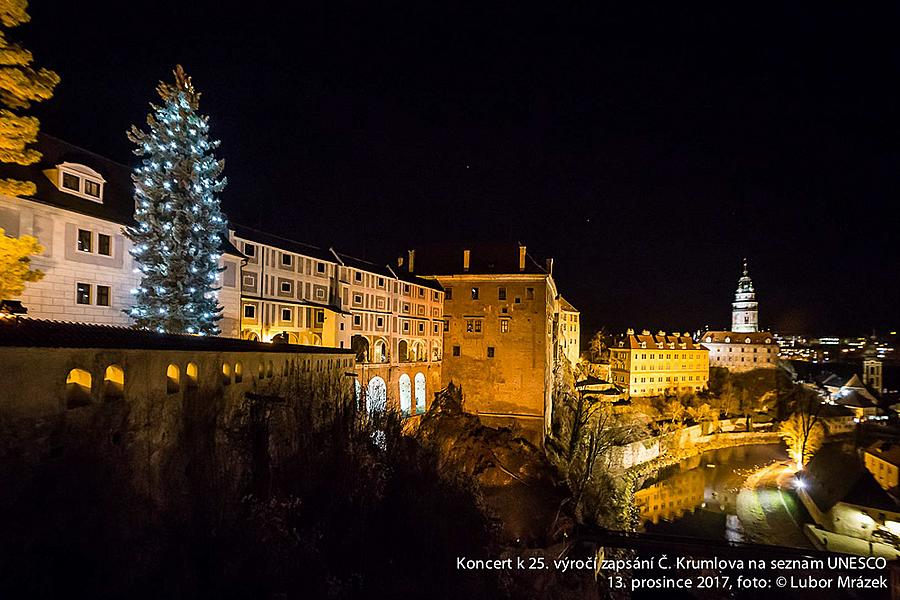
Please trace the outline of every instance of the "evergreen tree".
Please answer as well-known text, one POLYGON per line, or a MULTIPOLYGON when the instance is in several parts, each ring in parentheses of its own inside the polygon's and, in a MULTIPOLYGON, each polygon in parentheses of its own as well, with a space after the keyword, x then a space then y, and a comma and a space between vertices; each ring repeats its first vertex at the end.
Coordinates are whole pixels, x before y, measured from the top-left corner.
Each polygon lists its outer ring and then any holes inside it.
POLYGON ((135 304, 129 311, 137 327, 171 333, 218 334, 217 322, 221 317, 216 284, 223 241, 227 234, 227 226, 217 196, 227 184, 225 178, 220 178, 225 162, 215 158, 213 151, 220 143, 208 139, 208 117, 198 114, 199 95, 181 66, 176 66, 174 84, 160 82, 157 90, 163 102, 162 106, 151 105, 152 111, 147 118, 148 131, 142 131, 133 125, 127 137, 138 146, 133 152, 144 159, 132 175, 135 186, 135 226, 126 228, 125 234, 133 243, 132 254, 142 275, 140 287, 134 290, 135 304))
MULTIPOLYGON (((0 102, 5 108, 0 109, 0 162, 27 165, 37 162, 41 154, 28 146, 36 141, 39 129, 38 119, 13 112, 30 108, 31 102, 39 102, 51 98, 60 77, 52 71, 43 68, 36 70, 31 65, 33 58, 29 51, 7 40, 5 30, 29 21, 26 0, 0 0, 0 102)), ((10 179, 0 179, 0 194, 15 196, 29 196, 35 193, 35 183, 10 179)))

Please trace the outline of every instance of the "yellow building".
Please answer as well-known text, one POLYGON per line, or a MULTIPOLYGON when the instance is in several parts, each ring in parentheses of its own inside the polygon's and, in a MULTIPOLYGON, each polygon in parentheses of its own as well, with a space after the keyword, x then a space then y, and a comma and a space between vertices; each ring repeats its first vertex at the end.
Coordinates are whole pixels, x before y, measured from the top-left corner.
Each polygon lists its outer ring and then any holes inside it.
MULTIPOLYGON (((560 344, 560 304, 556 284, 552 275, 552 259, 541 265, 528 254, 525 246, 520 244, 484 244, 470 247, 432 246, 412 251, 401 261, 402 267, 438 281, 445 291, 444 313, 442 382, 462 385, 466 410, 477 414, 488 424, 518 423, 533 439, 540 440, 549 427, 552 411, 553 372, 558 360, 566 353, 560 344)), ((573 326, 578 322, 567 320, 578 312, 570 308, 565 322, 573 326)), ((577 337, 578 330, 576 326, 565 333, 577 337)))
POLYGON ((864 451, 864 463, 867 470, 871 473, 882 488, 889 491, 894 490, 900 483, 900 446, 878 441, 864 451))
POLYGON ((705 473, 699 469, 691 470, 674 475, 661 482, 635 492, 634 497, 635 506, 639 509, 642 521, 658 524, 660 520, 669 520, 681 517, 686 513, 692 512, 703 505, 705 492, 705 473))
POLYGON ((618 339, 610 350, 610 362, 613 383, 623 389, 627 397, 635 397, 698 392, 706 388, 709 376, 709 353, 706 348, 694 343, 690 335, 675 333, 667 335, 663 330, 652 336, 646 329, 640 335, 629 329, 626 334, 618 339))

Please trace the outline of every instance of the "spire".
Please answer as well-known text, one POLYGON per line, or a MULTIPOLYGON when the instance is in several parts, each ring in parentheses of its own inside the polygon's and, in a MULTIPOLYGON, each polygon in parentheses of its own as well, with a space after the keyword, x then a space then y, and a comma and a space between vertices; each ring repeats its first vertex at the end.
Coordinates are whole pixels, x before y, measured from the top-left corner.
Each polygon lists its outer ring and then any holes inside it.
POLYGON ((743 276, 746 277, 748 276, 748 262, 746 256, 743 260, 743 276))

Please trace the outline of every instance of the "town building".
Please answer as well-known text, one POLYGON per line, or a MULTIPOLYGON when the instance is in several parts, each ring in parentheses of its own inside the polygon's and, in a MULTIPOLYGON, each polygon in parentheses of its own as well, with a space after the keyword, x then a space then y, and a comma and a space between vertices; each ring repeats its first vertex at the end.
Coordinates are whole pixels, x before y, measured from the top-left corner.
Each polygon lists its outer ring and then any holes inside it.
POLYGON ((618 338, 610 349, 610 363, 613 383, 622 388, 628 398, 695 393, 706 389, 709 377, 709 351, 701 345, 695 343, 688 333, 677 333, 668 334, 663 330, 652 336, 647 329, 636 335, 633 329, 629 329, 625 335, 618 338))
MULTIPOLYGON (((32 318, 127 326, 132 322, 126 311, 132 306, 131 290, 141 282, 130 253, 131 243, 122 233, 123 227, 133 224, 134 204, 130 168, 47 135, 41 134, 35 147, 43 155, 37 163, 26 166, 2 164, 2 176, 36 183, 35 196, 23 198, 0 196, 0 227, 10 236, 32 235, 44 247, 43 253, 32 258, 32 265, 45 274, 41 280, 27 284, 21 301, 32 318)), ((226 240, 220 265, 224 269, 217 280, 219 301, 224 308, 219 326, 224 336, 237 337, 239 330, 239 292, 237 281, 241 256, 226 240)))
MULTIPOLYGON (((518 423, 532 438, 539 439, 549 430, 552 414, 553 373, 558 361, 567 355, 560 343, 560 298, 552 272, 552 259, 542 265, 533 259, 523 244, 482 244, 465 247, 433 246, 409 251, 408 255, 398 261, 400 269, 437 281, 445 291, 443 307, 444 331, 443 383, 453 382, 462 387, 466 410, 477 414, 488 424, 518 423)), ((567 330, 567 340, 576 339, 580 333, 577 319, 566 321, 576 328, 567 330)), ((568 317, 577 316, 577 311, 568 308, 568 317)))
POLYGON ((900 445, 883 442, 877 442, 865 449, 863 456, 865 467, 884 490, 895 493, 900 485, 900 445))
POLYGON ((701 344, 709 350, 709 363, 711 367, 724 367, 733 372, 741 372, 760 368, 773 369, 777 367, 779 348, 770 332, 705 331, 701 337, 701 344))
POLYGON ((879 356, 878 348, 873 338, 866 346, 863 352, 863 380, 865 384, 873 389, 876 393, 881 394, 884 392, 883 369, 883 362, 879 356))
POLYGON ((331 249, 325 249, 233 224, 231 239, 247 258, 242 270, 241 293, 241 337, 246 339, 353 349, 355 353, 360 395, 372 407, 391 405, 408 414, 423 413, 433 394, 441 388, 441 366, 443 354, 443 315, 444 291, 437 282, 412 275, 406 271, 365 261, 331 249))
POLYGON ((580 355, 580 312, 563 297, 559 296, 559 306, 558 333, 559 345, 562 353, 569 361, 573 368, 578 362, 580 355))

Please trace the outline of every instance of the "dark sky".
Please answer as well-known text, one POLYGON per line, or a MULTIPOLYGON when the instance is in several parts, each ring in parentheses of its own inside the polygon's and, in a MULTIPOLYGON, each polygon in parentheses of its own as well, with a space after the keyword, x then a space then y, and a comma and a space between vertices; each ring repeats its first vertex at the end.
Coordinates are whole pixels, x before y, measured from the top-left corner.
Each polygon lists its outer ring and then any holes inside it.
POLYGON ((413 245, 437 241, 522 240, 537 258, 554 257, 559 288, 582 311, 587 327, 689 329, 726 326, 742 256, 749 257, 765 328, 814 333, 852 333, 900 327, 896 204, 900 198, 900 47, 897 43, 898 4, 717 2, 642 4, 627 2, 586 10, 548 1, 535 10, 526 3, 328 2, 241 3, 247 10, 231 10, 221 1, 40 2, 31 2, 32 23, 13 33, 33 50, 39 63, 57 70, 63 79, 54 98, 39 109, 45 131, 124 162, 133 161, 125 128, 143 120, 156 83, 181 62, 201 91, 230 181, 222 202, 231 219, 279 234, 384 261, 413 245))

